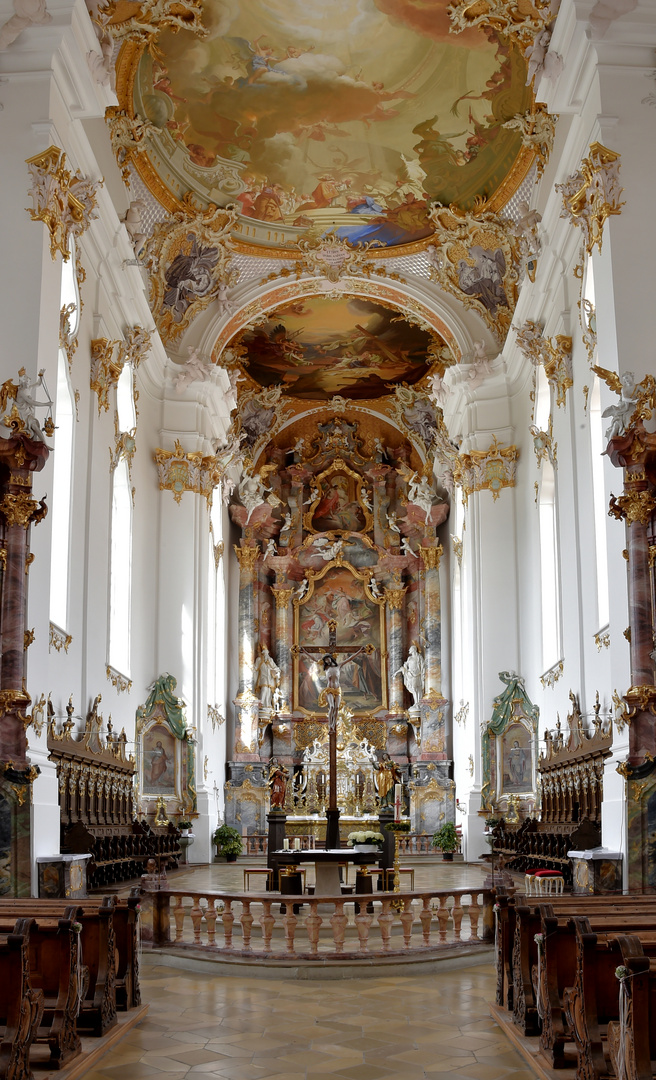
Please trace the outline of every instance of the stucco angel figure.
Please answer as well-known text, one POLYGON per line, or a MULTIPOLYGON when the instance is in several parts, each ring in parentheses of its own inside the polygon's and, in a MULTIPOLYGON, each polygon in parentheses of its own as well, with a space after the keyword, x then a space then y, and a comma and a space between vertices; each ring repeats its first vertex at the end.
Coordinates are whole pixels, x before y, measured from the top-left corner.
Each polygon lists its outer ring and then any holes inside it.
POLYGON ((307 578, 304 578, 299 589, 297 593, 297 600, 300 601, 305 597, 309 589, 309 583, 307 578))
POLYGON ((338 554, 342 551, 344 544, 344 539, 339 539, 332 542, 326 537, 319 537, 313 542, 313 547, 318 550, 318 554, 327 562, 336 558, 338 554))
POLYGON ((537 35, 532 45, 526 48, 525 55, 528 62, 526 85, 531 85, 534 78, 539 79, 543 75, 551 81, 555 81, 562 71, 563 65, 562 57, 557 52, 548 52, 552 34, 550 30, 545 28, 542 32, 537 35))
POLYGON ((634 373, 629 371, 625 372, 620 375, 598 366, 593 366, 593 371, 613 390, 620 395, 619 403, 606 407, 601 416, 605 418, 611 418, 612 422, 605 433, 605 437, 608 442, 614 438, 625 434, 637 405, 638 391, 636 386, 634 373))
POLYGON ((276 549, 276 545, 274 539, 270 538, 267 542, 264 554, 265 559, 269 557, 276 556, 277 552, 276 549))
POLYGON ((396 512, 391 512, 386 515, 387 519, 387 524, 389 529, 396 532, 400 537, 400 527, 397 522, 397 516, 396 512))
POLYGON ((425 671, 425 662, 416 644, 411 644, 407 658, 401 668, 394 672, 394 676, 401 674, 406 688, 413 697, 412 712, 419 712, 421 699, 424 693, 425 671))
POLYGON ((373 511, 373 507, 368 491, 363 485, 360 489, 360 500, 362 505, 369 511, 373 511))
POLYGON ((259 476, 249 474, 245 473, 239 484, 238 490, 241 501, 247 511, 246 525, 248 525, 253 512, 266 501, 266 492, 267 490, 259 476))
POLYGON ((188 358, 181 372, 175 379, 176 393, 181 394, 187 386, 197 381, 205 381, 209 376, 211 372, 211 366, 200 354, 197 348, 193 347, 188 347, 188 358))
POLYGON ((37 380, 32 381, 22 368, 15 396, 16 408, 25 428, 27 435, 35 441, 45 443, 45 435, 35 414, 35 408, 42 407, 52 409, 53 403, 48 394, 48 400, 41 402, 31 395, 31 391, 39 385, 43 386, 44 368, 39 371, 37 380))
POLYGON ((438 499, 425 477, 417 478, 416 472, 413 478, 409 483, 408 496, 409 502, 416 504, 425 512, 425 524, 428 524, 429 519, 434 503, 438 499))
POLYGON ((409 541, 406 537, 402 537, 401 542, 401 550, 402 554, 414 556, 414 552, 411 546, 409 541))
POLYGON ((382 599, 382 593, 379 586, 377 579, 372 575, 369 582, 369 589, 372 596, 376 599, 382 599))
POLYGON ((263 645, 254 665, 254 686, 260 700, 260 711, 271 712, 273 704, 273 696, 275 688, 280 684, 281 672, 278 666, 271 656, 267 646, 263 645))
POLYGON ((446 401, 447 395, 447 390, 442 377, 436 372, 429 378, 430 392, 433 399, 438 406, 443 407, 446 401))

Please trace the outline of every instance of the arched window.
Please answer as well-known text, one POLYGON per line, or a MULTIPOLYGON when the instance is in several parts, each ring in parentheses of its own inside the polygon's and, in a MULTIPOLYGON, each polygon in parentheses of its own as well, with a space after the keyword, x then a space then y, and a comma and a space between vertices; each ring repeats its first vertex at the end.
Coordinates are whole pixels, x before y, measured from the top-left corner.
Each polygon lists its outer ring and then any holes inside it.
MULTIPOLYGON (((590 393, 589 406, 590 440, 591 448, 593 509, 595 540, 597 598, 597 630, 605 627, 609 622, 608 562, 606 540, 607 500, 604 482, 603 452, 605 448, 604 429, 602 417, 600 380, 595 374, 590 393)), ((595 347, 590 361, 595 365, 599 364, 596 342, 596 309, 593 263, 590 257, 587 261, 583 293, 584 315, 587 328, 593 332, 588 336, 595 347)))
POLYGON ((127 676, 130 674, 130 611, 131 589, 132 521, 132 501, 129 471, 126 459, 121 457, 113 470, 110 557, 109 661, 111 667, 127 676))
MULTIPOLYGON (((68 600, 71 530, 75 405, 74 395, 70 381, 68 355, 60 345, 58 356, 55 410, 55 423, 51 512, 51 560, 49 620, 63 630, 68 630, 68 600)), ((61 308, 68 311, 69 341, 74 338, 79 325, 80 304, 77 281, 75 241, 71 236, 69 261, 63 262, 60 294, 61 308)))
POLYGON ((546 671, 558 662, 561 656, 560 613, 560 588, 558 566, 557 511, 556 504, 556 487, 553 467, 549 461, 545 460, 542 465, 542 473, 539 497, 539 525, 540 547, 542 633, 542 653, 543 667, 546 671))
POLYGON ((551 413, 551 388, 542 365, 538 365, 536 375, 534 422, 539 431, 549 431, 549 420, 551 413))
POLYGON ((208 681, 207 685, 208 703, 216 706, 223 714, 225 702, 225 591, 223 545, 223 505, 219 489, 215 493, 210 515, 210 533, 208 579, 209 586, 208 607, 208 681))

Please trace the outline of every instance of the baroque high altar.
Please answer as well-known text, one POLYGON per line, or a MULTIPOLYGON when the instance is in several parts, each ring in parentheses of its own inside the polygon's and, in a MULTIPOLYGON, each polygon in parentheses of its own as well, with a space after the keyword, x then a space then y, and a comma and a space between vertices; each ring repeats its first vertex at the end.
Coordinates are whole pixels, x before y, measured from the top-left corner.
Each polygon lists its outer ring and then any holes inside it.
POLYGON ((325 411, 281 432, 246 469, 231 508, 232 521, 241 528, 241 543, 235 547, 240 569, 239 606, 239 689, 235 704, 234 744, 226 791, 226 819, 248 833, 265 833, 271 762, 284 766, 289 776, 284 802, 292 831, 324 836, 328 778, 324 657, 331 655, 340 666, 341 709, 337 733, 337 789, 343 835, 356 820, 377 815, 385 785, 378 780, 391 767, 403 784, 405 810, 410 814, 412 832, 432 833, 442 821, 454 819, 454 789, 447 752, 446 702, 441 689, 440 543, 436 532, 449 513, 411 442, 396 429, 382 425, 362 436, 359 421, 325 411))

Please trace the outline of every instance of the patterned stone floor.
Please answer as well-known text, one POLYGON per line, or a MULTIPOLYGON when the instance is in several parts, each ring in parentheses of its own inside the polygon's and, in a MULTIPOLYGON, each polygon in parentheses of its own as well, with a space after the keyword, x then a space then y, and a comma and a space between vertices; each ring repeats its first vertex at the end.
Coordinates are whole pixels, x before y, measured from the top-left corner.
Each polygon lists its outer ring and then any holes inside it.
MULTIPOLYGON (((340 981, 302 981, 214 976, 147 964, 142 970, 142 995, 150 1005, 149 1016, 87 1074, 85 1080, 138 1080, 150 1076, 173 1080, 259 1080, 327 1080, 423 1080, 453 1076, 461 1080, 533 1080, 533 1075, 490 1017, 487 1002, 494 999, 494 975, 491 962, 477 966, 425 975, 399 974, 340 981)), ((189 867, 172 876, 177 884, 219 889, 242 888, 243 861, 235 866, 189 867)), ((420 887, 477 884, 485 873, 477 866, 430 864, 422 859, 420 887)))

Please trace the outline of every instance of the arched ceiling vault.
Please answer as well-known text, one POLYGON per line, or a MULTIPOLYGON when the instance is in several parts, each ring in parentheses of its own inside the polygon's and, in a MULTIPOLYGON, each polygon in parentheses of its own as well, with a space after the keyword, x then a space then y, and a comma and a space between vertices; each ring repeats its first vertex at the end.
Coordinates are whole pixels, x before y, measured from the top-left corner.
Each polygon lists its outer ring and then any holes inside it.
POLYGON ((444 435, 440 406, 444 370, 453 363, 488 361, 504 346, 523 279, 533 280, 539 251, 538 216, 529 205, 553 142, 555 119, 536 101, 526 56, 537 35, 550 32, 551 6, 546 0, 502 0, 494 4, 444 0, 225 0, 109 0, 94 13, 106 56, 114 55, 118 104, 106 112, 118 163, 135 196, 129 228, 136 254, 149 278, 151 306, 161 337, 174 359, 186 363, 218 363, 228 367, 236 394, 235 436, 252 426, 249 454, 256 455, 266 434, 251 422, 258 409, 275 410, 269 438, 332 404, 337 412, 351 407, 412 438, 426 461, 444 435))

